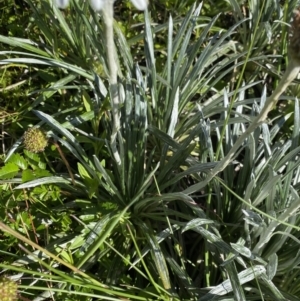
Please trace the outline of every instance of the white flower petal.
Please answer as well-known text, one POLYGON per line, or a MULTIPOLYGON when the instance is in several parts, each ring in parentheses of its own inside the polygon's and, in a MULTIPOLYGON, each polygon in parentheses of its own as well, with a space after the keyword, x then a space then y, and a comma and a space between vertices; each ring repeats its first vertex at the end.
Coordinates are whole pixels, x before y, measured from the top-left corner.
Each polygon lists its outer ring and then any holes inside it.
POLYGON ((131 0, 131 1, 135 7, 139 10, 144 10, 146 9, 148 4, 148 0, 131 0))
POLYGON ((96 11, 99 11, 103 9, 107 1, 110 1, 108 0, 90 0, 90 4, 92 8, 96 11))
POLYGON ((55 3, 58 8, 65 9, 69 4, 69 0, 55 0, 55 3))

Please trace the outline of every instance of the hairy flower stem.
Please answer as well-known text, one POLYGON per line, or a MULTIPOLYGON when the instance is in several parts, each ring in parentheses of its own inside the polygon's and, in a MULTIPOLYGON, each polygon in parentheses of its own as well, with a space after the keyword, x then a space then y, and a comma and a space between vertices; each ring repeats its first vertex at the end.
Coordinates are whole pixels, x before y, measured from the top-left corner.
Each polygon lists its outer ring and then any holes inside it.
POLYGON ((278 85, 276 89, 271 96, 267 99, 265 104, 260 113, 254 120, 244 133, 240 136, 224 158, 223 158, 207 176, 205 180, 198 184, 193 185, 184 191, 184 193, 190 194, 204 187, 219 173, 224 170, 233 159, 236 153, 243 144, 245 139, 248 138, 251 133, 266 120, 268 114, 279 99, 280 96, 286 89, 290 84, 296 77, 300 70, 300 63, 292 59, 291 59, 283 76, 278 85))
POLYGON ((105 3, 105 7, 103 10, 103 14, 105 26, 106 38, 106 46, 108 63, 109 73, 110 92, 113 122, 113 125, 111 137, 111 146, 114 158, 115 158, 117 165, 121 165, 121 161, 117 146, 117 135, 120 128, 120 115, 119 108, 120 104, 118 92, 118 85, 117 81, 118 67, 116 59, 116 51, 114 42, 113 21, 113 0, 110 0, 105 3))

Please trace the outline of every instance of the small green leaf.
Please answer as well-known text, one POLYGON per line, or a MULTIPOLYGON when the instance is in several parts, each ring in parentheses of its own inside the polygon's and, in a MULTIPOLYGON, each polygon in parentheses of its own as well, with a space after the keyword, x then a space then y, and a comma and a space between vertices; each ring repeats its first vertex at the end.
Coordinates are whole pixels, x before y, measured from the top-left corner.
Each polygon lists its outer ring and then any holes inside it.
POLYGON ((35 153, 33 153, 25 149, 24 148, 24 153, 28 159, 28 162, 32 168, 37 168, 44 169, 46 168, 46 164, 42 161, 40 155, 35 153))
MULTIPOLYGON (((96 191, 98 187, 99 183, 98 184, 98 179, 92 179, 91 177, 82 164, 78 163, 78 171, 83 180, 84 183, 87 188, 88 192, 89 198, 92 198, 96 191)), ((101 177, 101 175, 99 175, 99 180, 101 177)))
POLYGON ((60 257, 61 257, 69 263, 73 263, 73 259, 70 252, 68 252, 58 247, 57 246, 56 251, 60 257))
POLYGON ((24 157, 19 154, 15 153, 9 158, 8 162, 14 163, 20 168, 23 170, 27 169, 28 165, 27 161, 24 158, 24 157))
POLYGON ((26 182, 30 181, 35 179, 35 175, 34 177, 33 172, 32 170, 24 170, 22 173, 22 181, 23 183, 26 182))
POLYGON ((92 109, 92 103, 90 98, 86 91, 83 91, 82 100, 83 98, 83 103, 87 112, 90 112, 92 109))
POLYGON ((31 152, 25 149, 24 148, 24 153, 26 156, 27 157, 37 163, 40 162, 40 156, 37 154, 31 152))
POLYGON ((86 170, 82 164, 78 163, 77 162, 78 167, 78 171, 81 177, 84 179, 88 178, 91 179, 90 175, 89 174, 86 170))
POLYGON ((84 240, 86 239, 81 236, 77 236, 71 243, 70 247, 71 251, 72 249, 76 249, 82 246, 84 241, 86 241, 84 240))
POLYGON ((14 178, 17 174, 19 170, 19 167, 14 163, 8 163, 0 169, 0 179, 9 179, 14 178))
POLYGON ((97 180, 86 178, 83 180, 86 187, 87 187, 88 191, 89 198, 92 198, 94 195, 99 186, 97 180))

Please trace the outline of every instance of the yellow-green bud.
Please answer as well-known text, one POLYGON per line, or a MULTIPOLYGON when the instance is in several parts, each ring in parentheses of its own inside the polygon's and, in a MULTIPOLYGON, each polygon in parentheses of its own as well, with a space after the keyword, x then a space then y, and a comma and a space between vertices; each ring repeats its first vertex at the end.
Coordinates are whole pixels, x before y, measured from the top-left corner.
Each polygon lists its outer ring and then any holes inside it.
POLYGON ((31 128, 27 130, 24 135, 24 145, 25 147, 28 151, 36 153, 44 151, 44 150, 48 143, 48 140, 45 134, 41 129, 37 128, 31 128))
POLYGON ((17 296, 17 290, 18 286, 16 282, 6 277, 0 277, 0 295, 1 301, 17 301, 18 297, 17 296))

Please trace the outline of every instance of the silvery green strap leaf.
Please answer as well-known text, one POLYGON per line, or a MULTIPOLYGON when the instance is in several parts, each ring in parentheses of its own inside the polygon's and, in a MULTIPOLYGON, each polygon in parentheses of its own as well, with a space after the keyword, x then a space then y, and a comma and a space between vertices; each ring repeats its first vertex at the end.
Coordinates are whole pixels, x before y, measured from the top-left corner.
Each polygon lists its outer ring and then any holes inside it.
POLYGON ((262 286, 266 287, 269 292, 268 295, 271 295, 272 299, 275 300, 290 300, 292 299, 286 298, 284 298, 284 297, 280 291, 275 285, 272 281, 267 278, 266 274, 262 274, 260 279, 262 282, 262 286))
POLYGON ((246 299, 244 291, 242 286, 241 285, 238 273, 238 271, 234 262, 227 264, 226 271, 232 287, 232 293, 234 296, 236 301, 246 301, 246 299))
POLYGON ((196 228, 202 225, 214 223, 214 221, 209 219, 201 218, 196 218, 192 220, 187 223, 185 227, 182 228, 182 233, 189 230, 196 228))
POLYGON ((269 261, 266 268, 266 273, 268 280, 272 280, 275 275, 276 275, 278 264, 278 257, 276 253, 274 253, 269 257, 269 261))
POLYGON ((298 200, 293 200, 293 201, 289 207, 280 215, 279 215, 277 220, 272 220, 269 225, 263 232, 257 244, 253 250, 253 252, 259 254, 262 252, 263 248, 271 238, 272 237, 275 230, 282 222, 284 222, 290 217, 296 214, 300 206, 300 198, 296 199, 298 200))
POLYGON ((23 137, 22 137, 18 139, 13 145, 10 149, 6 156, 5 161, 3 162, 7 162, 9 159, 20 145, 21 145, 23 141, 23 137))
POLYGON ((218 248, 218 250, 222 253, 228 253, 232 252, 232 248, 221 238, 213 233, 207 230, 200 226, 196 227, 193 230, 201 234, 205 240, 206 240, 218 248))
POLYGON ((272 176, 274 177, 270 178, 268 182, 264 184, 264 185, 258 196, 252 201, 253 206, 257 206, 269 195, 272 190, 276 189, 277 181, 278 183, 281 177, 282 176, 278 175, 276 176, 272 176))
POLYGON ((173 273, 179 277, 187 290, 196 290, 197 288, 191 280, 186 270, 180 266, 172 256, 167 256, 166 259, 171 268, 173 273))
POLYGON ((150 251, 152 251, 152 257, 154 261, 157 271, 163 284, 165 289, 171 289, 170 277, 165 258, 162 250, 159 243, 158 244, 157 237, 153 234, 151 233, 151 229, 148 229, 145 225, 144 229, 147 237, 148 243, 150 246, 150 251))
MULTIPOLYGON (((242 284, 243 284, 251 281, 256 278, 257 278, 261 275, 266 272, 266 270, 264 266, 260 265, 255 266, 247 269, 239 273, 238 276, 241 285, 242 284)), ((229 279, 228 279, 208 292, 209 293, 204 296, 197 301, 206 301, 211 300, 215 296, 221 296, 226 294, 232 291, 232 286, 229 279)))
POLYGON ((71 132, 65 128, 57 121, 51 116, 45 113, 40 111, 34 110, 34 112, 38 117, 44 121, 52 128, 68 139, 64 140, 59 138, 60 142, 61 143, 65 146, 69 148, 70 151, 74 153, 75 150, 76 152, 76 157, 84 164, 91 174, 94 174, 93 169, 89 167, 85 161, 87 157, 85 151, 71 132))
MULTIPOLYGON (((10 63, 14 63, 33 64, 44 65, 66 69, 75 73, 76 74, 84 77, 91 80, 94 80, 94 77, 83 69, 74 65, 66 63, 65 62, 52 59, 45 58, 39 59, 24 57, 22 58, 14 58, 4 59, 0 61, 0 65, 6 65, 10 63)), ((30 54, 25 53, 28 57, 30 54)))
POLYGON ((240 244, 230 243, 231 247, 240 254, 248 258, 252 258, 252 253, 250 249, 240 244))
MULTIPOLYGON (((156 236, 156 240, 157 240, 159 244, 167 238, 173 235, 173 233, 179 230, 181 226, 177 225, 172 225, 171 228, 167 228, 162 231, 158 234, 156 236)), ((133 265, 135 265, 139 262, 140 262, 143 257, 145 257, 151 249, 151 248, 148 243, 141 252, 141 256, 138 256, 136 260, 133 263, 133 265)))
POLYGON ((283 272, 287 272, 291 271, 294 267, 297 267, 300 263, 300 250, 298 250, 297 253, 294 253, 294 257, 287 258, 283 263, 282 261, 278 267, 278 272, 283 273, 283 272))
POLYGON ((244 219, 247 223, 252 225, 256 227, 260 227, 265 226, 265 224, 262 218, 256 213, 252 211, 248 210, 246 210, 242 209, 243 214, 245 215, 244 219))
POLYGON ((111 193, 115 194, 119 199, 122 202, 124 202, 124 200, 118 189, 113 182, 110 176, 105 169, 101 164, 98 158, 94 155, 93 157, 96 169, 100 172, 107 183, 111 193))
POLYGON ((171 114, 171 118, 167 134, 172 138, 174 138, 175 130, 176 124, 177 126, 178 118, 178 113, 179 95, 179 86, 176 91, 176 93, 174 99, 173 106, 171 114))
POLYGON ((52 177, 46 177, 38 179, 28 182, 22 184, 14 188, 17 189, 21 189, 34 187, 46 184, 71 184, 71 181, 64 178, 55 176, 50 176, 52 177))
POLYGON ((92 245, 95 240, 100 234, 106 226, 108 222, 109 222, 111 218, 111 214, 108 214, 100 219, 95 225, 93 228, 90 228, 90 232, 86 240, 85 244, 82 245, 79 252, 81 253, 85 253, 90 246, 92 245))
POLYGON ((242 245, 243 244, 235 243, 230 243, 231 247, 237 252, 241 255, 252 260, 255 260, 260 263, 266 265, 267 263, 260 257, 259 257, 252 253, 252 251, 248 248, 242 245))

